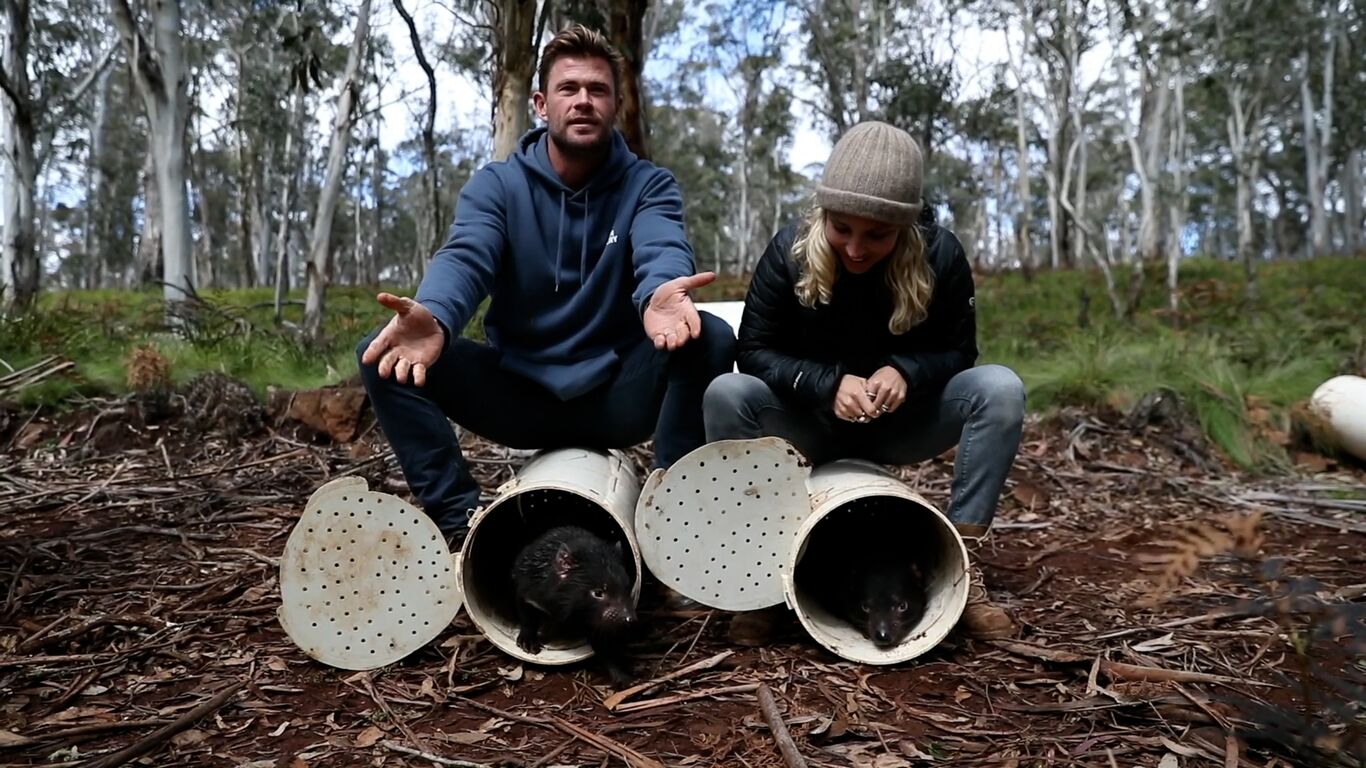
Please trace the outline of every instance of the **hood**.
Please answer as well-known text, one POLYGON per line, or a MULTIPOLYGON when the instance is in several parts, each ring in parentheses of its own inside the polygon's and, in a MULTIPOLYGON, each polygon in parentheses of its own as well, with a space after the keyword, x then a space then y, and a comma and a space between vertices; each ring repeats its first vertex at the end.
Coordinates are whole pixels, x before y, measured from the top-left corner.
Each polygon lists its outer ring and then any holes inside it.
POLYGON ((559 278, 564 256, 562 243, 567 203, 582 204, 585 222, 579 256, 579 283, 582 287, 587 256, 587 235, 593 214, 592 203, 594 199, 608 197, 605 191, 618 185, 638 158, 628 147, 621 132, 613 127, 610 136, 610 145, 606 159, 584 187, 574 190, 565 185, 552 166, 548 153, 549 137, 547 128, 543 126, 528 131, 519 139, 518 149, 510 159, 526 169, 530 176, 541 181, 547 192, 558 199, 559 211, 554 270, 556 292, 560 289, 559 278))

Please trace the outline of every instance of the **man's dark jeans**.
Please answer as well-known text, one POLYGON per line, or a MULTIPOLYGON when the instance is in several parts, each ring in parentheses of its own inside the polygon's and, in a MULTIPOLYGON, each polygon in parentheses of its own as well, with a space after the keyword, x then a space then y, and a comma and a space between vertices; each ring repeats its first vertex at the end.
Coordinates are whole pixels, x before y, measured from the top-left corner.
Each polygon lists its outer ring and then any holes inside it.
MULTIPOLYGON (((657 350, 642 331, 640 342, 624 352, 614 378, 582 396, 564 402, 532 380, 499 368, 499 354, 487 345, 457 337, 428 372, 424 388, 379 377, 377 365, 360 365, 362 379, 382 429, 393 448, 411 491, 448 537, 467 526, 469 511, 479 507, 480 488, 469 472, 450 421, 499 444, 514 448, 541 449, 562 447, 625 448, 654 438, 655 466, 665 467, 705 442, 702 408, 703 395, 712 379, 732 370, 737 340, 727 322, 701 311, 702 334, 674 352, 657 350)), ((378 333, 378 328, 357 346, 357 360, 378 333)))

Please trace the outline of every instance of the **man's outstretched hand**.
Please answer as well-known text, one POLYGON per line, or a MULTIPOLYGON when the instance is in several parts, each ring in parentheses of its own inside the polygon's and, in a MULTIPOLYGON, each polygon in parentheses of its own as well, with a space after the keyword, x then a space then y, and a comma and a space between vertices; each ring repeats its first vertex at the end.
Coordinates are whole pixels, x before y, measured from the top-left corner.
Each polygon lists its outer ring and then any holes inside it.
POLYGON ((377 297, 379 303, 397 313, 367 348, 360 359, 364 365, 379 361, 378 372, 381 378, 388 378, 392 372, 399 383, 407 383, 410 379, 417 386, 425 386, 427 369, 441 356, 445 342, 445 337, 441 327, 429 309, 409 298, 381 292, 377 297))
POLYGON ((688 295, 688 291, 711 283, 716 277, 715 272, 706 272, 695 275, 676 278, 660 285, 654 293, 643 315, 644 328, 657 349, 675 350, 691 339, 695 338, 701 333, 701 322, 696 308, 688 295))

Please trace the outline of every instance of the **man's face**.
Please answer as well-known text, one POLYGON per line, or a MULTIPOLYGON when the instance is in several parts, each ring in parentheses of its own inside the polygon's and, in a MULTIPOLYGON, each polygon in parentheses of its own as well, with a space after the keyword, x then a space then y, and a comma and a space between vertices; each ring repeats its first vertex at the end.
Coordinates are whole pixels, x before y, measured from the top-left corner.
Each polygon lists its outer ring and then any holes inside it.
POLYGON ((617 113, 617 101, 610 64, 602 58, 565 56, 555 61, 548 74, 546 92, 536 92, 533 97, 534 107, 539 117, 547 122, 549 135, 561 152, 568 154, 590 153, 606 145, 610 140, 617 113))

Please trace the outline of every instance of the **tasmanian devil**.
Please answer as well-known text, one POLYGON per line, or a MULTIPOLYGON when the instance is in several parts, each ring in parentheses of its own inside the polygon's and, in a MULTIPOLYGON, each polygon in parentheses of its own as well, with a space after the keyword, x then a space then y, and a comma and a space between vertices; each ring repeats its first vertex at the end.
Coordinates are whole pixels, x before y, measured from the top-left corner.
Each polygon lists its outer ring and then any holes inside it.
POLYGON ((902 515, 868 514, 861 510, 838 521, 824 522, 813 530, 797 572, 798 585, 817 600, 827 612, 849 623, 881 649, 893 648, 903 642, 924 615, 927 600, 926 569, 919 554, 925 547, 902 515))
POLYGON ((586 639, 603 663, 614 684, 625 685, 631 681, 631 664, 625 648, 639 626, 632 600, 632 581, 625 564, 620 543, 613 544, 579 526, 563 525, 550 528, 523 547, 514 560, 512 578, 519 623, 518 646, 529 653, 539 653, 543 647, 543 635, 586 639))

